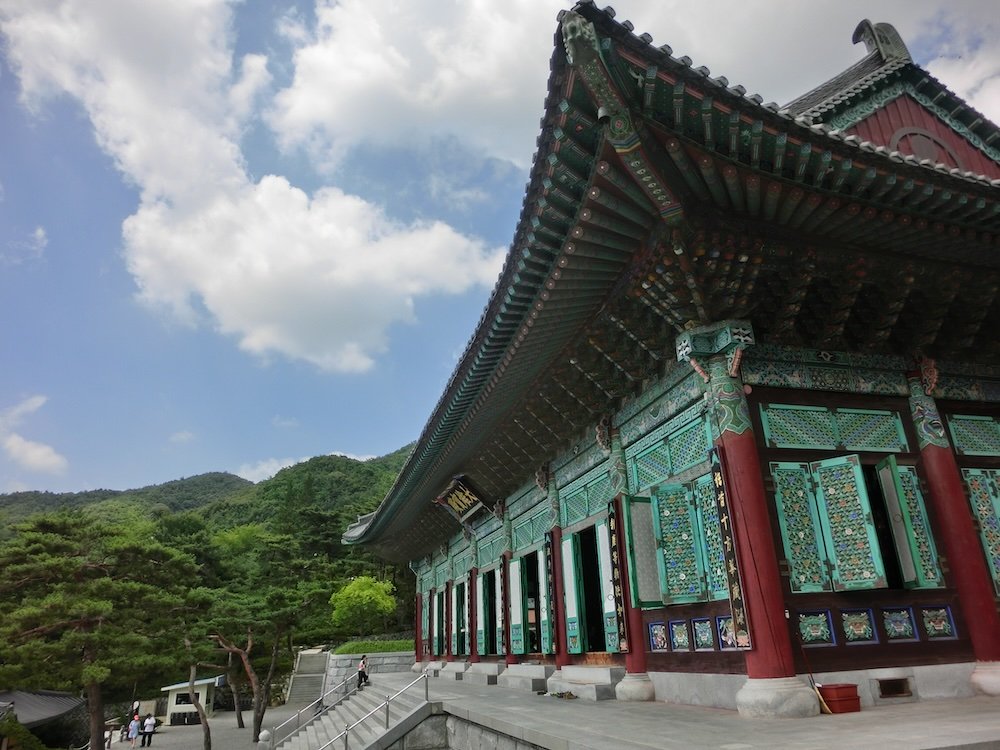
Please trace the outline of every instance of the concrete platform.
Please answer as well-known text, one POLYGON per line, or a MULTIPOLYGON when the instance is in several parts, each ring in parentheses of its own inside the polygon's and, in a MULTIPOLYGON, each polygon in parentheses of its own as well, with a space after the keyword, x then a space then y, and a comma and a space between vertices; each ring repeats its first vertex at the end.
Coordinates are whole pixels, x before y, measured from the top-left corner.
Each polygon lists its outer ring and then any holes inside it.
MULTIPOLYGON (((1000 750, 1000 699, 983 696, 954 700, 926 700, 915 703, 865 708, 860 712, 799 719, 746 719, 733 710, 650 702, 567 700, 495 686, 439 678, 430 680, 430 701, 440 704, 445 712, 550 750, 680 750, 684 748, 718 748, 722 750, 828 750, 832 748, 868 749, 894 747, 910 750, 943 750, 947 749, 1000 750)), ((409 673, 380 676, 380 684, 403 686, 413 678, 409 673)))

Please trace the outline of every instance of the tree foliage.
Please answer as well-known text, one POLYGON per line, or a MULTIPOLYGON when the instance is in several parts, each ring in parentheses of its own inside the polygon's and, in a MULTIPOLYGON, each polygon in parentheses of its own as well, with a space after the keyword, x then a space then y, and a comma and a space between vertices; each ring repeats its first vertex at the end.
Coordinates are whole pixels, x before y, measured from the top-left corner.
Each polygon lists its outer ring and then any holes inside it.
POLYGON ((408 570, 385 564, 363 548, 340 544, 346 525, 375 508, 391 487, 410 450, 406 448, 388 456, 363 462, 342 456, 322 456, 285 469, 257 486, 231 475, 212 474, 124 492, 102 490, 84 493, 20 493, 0 496, 0 595, 6 609, 0 624, 0 686, 86 691, 93 724, 101 716, 103 702, 157 694, 160 686, 187 678, 193 666, 219 674, 232 660, 254 695, 254 737, 258 735, 272 685, 291 668, 296 645, 332 644, 347 634, 330 619, 330 598, 354 579, 385 581, 401 595, 395 621, 383 603, 366 606, 378 616, 363 626, 367 634, 409 629, 412 619, 414 578, 408 570), (27 519, 4 530, 4 521, 27 519), (36 510, 62 509, 56 514, 36 510))
POLYGON ((0 547, 0 599, 5 602, 4 616, 0 622, 0 682, 32 688, 86 690, 90 709, 91 741, 96 747, 103 736, 103 691, 106 686, 126 686, 144 675, 161 675, 178 662, 177 621, 186 606, 185 595, 197 572, 189 557, 173 549, 136 536, 127 526, 108 525, 77 512, 41 515, 18 527, 12 540, 0 547))
POLYGON ((369 576, 358 576, 335 593, 330 599, 330 603, 333 607, 332 619, 335 626, 354 635, 364 635, 372 633, 384 632, 387 619, 395 612, 396 602, 393 592, 394 588, 391 582, 375 579, 369 576))

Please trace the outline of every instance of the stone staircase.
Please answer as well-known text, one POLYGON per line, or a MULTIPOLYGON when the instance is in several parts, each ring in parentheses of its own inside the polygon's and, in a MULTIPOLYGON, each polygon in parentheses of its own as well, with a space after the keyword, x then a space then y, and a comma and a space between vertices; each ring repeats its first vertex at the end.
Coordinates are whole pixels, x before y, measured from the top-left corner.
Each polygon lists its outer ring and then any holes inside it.
POLYGON ((304 705, 316 700, 322 695, 327 668, 328 654, 324 651, 318 652, 304 651, 299 654, 295 670, 290 682, 286 703, 293 705, 304 705))
POLYGON ((388 718, 385 703, 387 698, 397 691, 387 688, 381 688, 376 684, 369 684, 359 693, 353 687, 351 693, 333 706, 320 711, 311 721, 289 737, 280 740, 276 750, 319 750, 328 746, 333 750, 339 750, 345 746, 350 750, 364 750, 388 734, 401 736, 422 721, 431 710, 424 699, 424 688, 419 684, 392 699, 388 707, 388 718), (342 734, 350 725, 356 725, 350 730, 346 746, 342 734))

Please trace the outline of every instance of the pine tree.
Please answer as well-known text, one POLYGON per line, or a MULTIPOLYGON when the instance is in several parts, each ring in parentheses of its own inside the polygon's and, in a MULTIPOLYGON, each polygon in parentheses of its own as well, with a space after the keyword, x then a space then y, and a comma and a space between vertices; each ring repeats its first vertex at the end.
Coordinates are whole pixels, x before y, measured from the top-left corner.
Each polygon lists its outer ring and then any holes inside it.
POLYGON ((125 525, 110 525, 76 511, 36 516, 15 529, 15 535, 0 545, 0 600, 4 614, 0 621, 0 684, 28 689, 58 689, 83 692, 87 698, 92 748, 102 746, 104 726, 103 690, 124 687, 184 662, 180 626, 185 608, 185 593, 198 572, 190 557, 148 538, 142 539, 125 525))

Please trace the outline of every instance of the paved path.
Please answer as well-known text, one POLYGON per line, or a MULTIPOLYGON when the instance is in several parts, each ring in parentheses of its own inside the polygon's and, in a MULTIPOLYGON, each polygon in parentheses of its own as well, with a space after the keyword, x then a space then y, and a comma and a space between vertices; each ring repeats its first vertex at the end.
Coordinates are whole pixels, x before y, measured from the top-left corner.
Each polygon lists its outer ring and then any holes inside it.
MULTIPOLYGON (((243 717, 247 728, 238 729, 235 712, 218 712, 208 720, 211 732, 212 750, 256 750, 256 745, 252 741, 252 711, 243 711, 243 717)), ((153 739, 152 750, 201 750, 204 746, 202 725, 178 726, 162 725, 157 731, 153 739)), ((264 728, 270 728, 295 715, 297 707, 281 706, 268 709, 264 717, 264 728)), ((120 743, 116 736, 111 745, 111 750, 128 750, 130 746, 128 741, 120 743)), ((137 741, 137 750, 141 750, 137 741)))
MULTIPOLYGON (((1000 698, 979 697, 959 700, 935 700, 870 708, 852 714, 824 715, 808 719, 746 719, 729 710, 669 704, 662 702, 636 703, 605 701, 566 700, 495 686, 484 686, 440 677, 431 679, 429 689, 431 702, 440 702, 451 713, 533 743, 559 750, 675 750, 685 749, 754 750, 886 750, 891 747, 912 750, 963 748, 978 750, 1000 750, 1000 698)), ((220 713, 211 719, 213 750, 254 750, 250 729, 237 730, 234 713, 220 713)), ((154 739, 155 750, 202 750, 201 726, 166 727, 154 739)), ((371 689, 390 694, 416 677, 410 673, 374 674, 371 689)), ((294 706, 268 709, 263 726, 269 728, 296 714, 294 706)), ((128 745, 114 742, 111 750, 124 750, 128 745)))

